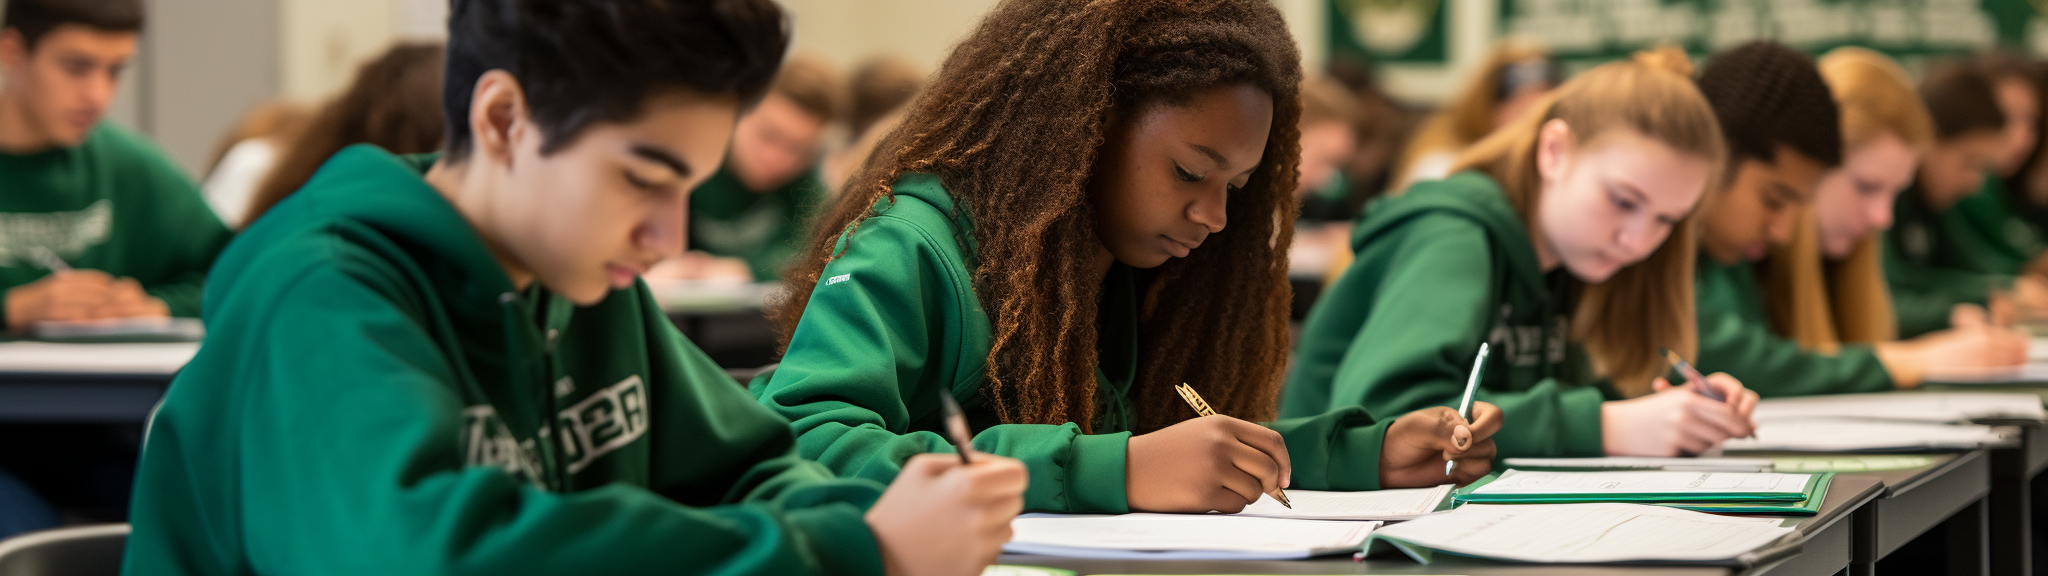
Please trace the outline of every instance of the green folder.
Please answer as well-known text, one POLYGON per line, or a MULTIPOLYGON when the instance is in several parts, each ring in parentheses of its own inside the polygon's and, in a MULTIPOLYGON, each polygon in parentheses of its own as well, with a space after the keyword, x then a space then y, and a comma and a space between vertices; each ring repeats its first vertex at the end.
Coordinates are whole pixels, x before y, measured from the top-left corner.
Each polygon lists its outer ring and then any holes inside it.
POLYGON ((1453 500, 1459 504, 1472 503, 1503 504, 1528 503, 1626 502, 1663 506, 1712 513, 1791 515, 1816 515, 1834 473, 1814 473, 1799 494, 1769 493, 1646 493, 1622 494, 1475 494, 1474 491, 1497 479, 1500 475, 1496 472, 1453 492, 1453 500))

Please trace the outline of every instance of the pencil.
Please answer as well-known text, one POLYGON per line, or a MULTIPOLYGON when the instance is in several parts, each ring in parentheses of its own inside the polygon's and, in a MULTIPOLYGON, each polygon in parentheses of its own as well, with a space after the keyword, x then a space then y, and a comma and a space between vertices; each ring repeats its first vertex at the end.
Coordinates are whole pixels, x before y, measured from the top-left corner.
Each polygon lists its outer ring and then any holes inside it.
POLYGON ((962 464, 971 464, 969 453, 973 451, 970 434, 961 407, 948 391, 941 390, 940 394, 946 429, 946 435, 960 457, 962 464))
MULTIPOLYGON (((1203 417, 1217 415, 1206 401, 1199 396, 1189 384, 1183 383, 1176 386, 1175 389, 1180 395, 1195 411, 1198 415, 1203 417)), ((1291 503, 1282 490, 1277 488, 1269 494, 1287 508, 1292 509, 1291 503)))

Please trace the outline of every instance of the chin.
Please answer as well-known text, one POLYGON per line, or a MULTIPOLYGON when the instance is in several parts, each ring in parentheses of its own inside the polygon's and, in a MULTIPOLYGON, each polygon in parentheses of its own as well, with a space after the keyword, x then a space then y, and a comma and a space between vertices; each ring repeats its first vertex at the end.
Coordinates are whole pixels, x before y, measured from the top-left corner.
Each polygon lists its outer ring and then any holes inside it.
POLYGON ((1569 266, 1567 268, 1577 279, 1588 284, 1597 284, 1605 282, 1618 272, 1619 267, 1601 264, 1569 266))

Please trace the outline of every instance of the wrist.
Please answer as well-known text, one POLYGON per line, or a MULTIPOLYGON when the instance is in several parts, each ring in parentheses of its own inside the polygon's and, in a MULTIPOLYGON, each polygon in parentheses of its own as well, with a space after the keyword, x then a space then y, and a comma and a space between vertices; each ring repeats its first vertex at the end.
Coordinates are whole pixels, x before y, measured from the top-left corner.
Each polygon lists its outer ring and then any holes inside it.
POLYGON ((1873 352, 1890 377, 1896 388, 1904 389, 1917 388, 1925 378, 1926 366, 1921 357, 1919 346, 1910 342, 1894 341, 1874 343, 1872 347, 1873 352))

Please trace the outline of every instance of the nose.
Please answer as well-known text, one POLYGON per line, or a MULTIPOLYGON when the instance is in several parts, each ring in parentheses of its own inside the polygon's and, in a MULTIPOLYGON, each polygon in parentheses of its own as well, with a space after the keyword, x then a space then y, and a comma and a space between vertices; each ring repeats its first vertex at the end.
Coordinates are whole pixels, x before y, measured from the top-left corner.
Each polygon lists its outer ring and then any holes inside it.
POLYGON ((651 216, 636 230, 635 241, 640 249, 658 254, 663 258, 680 257, 687 248, 688 195, 680 195, 676 198, 663 200, 655 206, 651 216))
POLYGON ((1866 208, 1866 216, 1872 230, 1885 230, 1891 228, 1893 213, 1891 203, 1873 200, 1866 208))
POLYGON ((1768 220, 1767 239, 1773 246, 1780 246, 1790 243, 1794 227, 1799 211, 1794 209, 1787 208, 1779 211, 1768 220))
POLYGON ((1185 213, 1187 219, 1205 227, 1210 234, 1221 232, 1227 224, 1226 208, 1228 191, 1228 187, 1220 187, 1215 192, 1203 194, 1187 206, 1185 213))
POLYGON ((110 106, 119 85, 118 76, 111 68, 103 72, 92 75, 93 79, 89 84, 85 96, 90 106, 96 110, 104 110, 110 106))
POLYGON ((1617 230, 1616 241, 1621 247, 1630 261, 1636 261, 1646 257, 1657 248, 1661 241, 1661 237, 1652 229, 1653 225, 1648 218, 1640 218, 1626 222, 1617 230))

